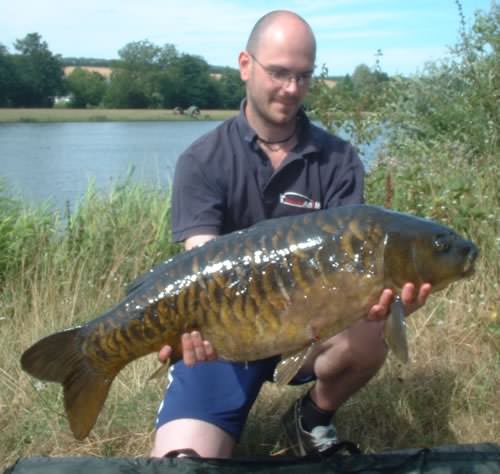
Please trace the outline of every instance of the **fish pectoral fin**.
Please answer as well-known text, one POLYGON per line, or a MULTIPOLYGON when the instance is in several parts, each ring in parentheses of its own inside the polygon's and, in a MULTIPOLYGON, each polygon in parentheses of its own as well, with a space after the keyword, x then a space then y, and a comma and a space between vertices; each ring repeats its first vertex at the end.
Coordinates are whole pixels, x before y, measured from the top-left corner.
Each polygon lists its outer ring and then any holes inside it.
POLYGON ((155 379, 162 378, 166 375, 170 366, 170 357, 166 362, 161 364, 159 368, 154 371, 149 377, 147 381, 151 381, 155 379))
POLYGON ((384 332, 384 338, 387 345, 399 360, 404 363, 407 363, 409 359, 405 317, 405 310, 400 298, 398 296, 392 304, 390 314, 385 323, 384 332))
POLYGON ((303 365, 306 359, 307 359, 315 345, 315 341, 311 343, 300 351, 292 354, 283 356, 283 358, 276 367, 273 376, 273 381, 280 385, 287 385, 294 377, 303 365))

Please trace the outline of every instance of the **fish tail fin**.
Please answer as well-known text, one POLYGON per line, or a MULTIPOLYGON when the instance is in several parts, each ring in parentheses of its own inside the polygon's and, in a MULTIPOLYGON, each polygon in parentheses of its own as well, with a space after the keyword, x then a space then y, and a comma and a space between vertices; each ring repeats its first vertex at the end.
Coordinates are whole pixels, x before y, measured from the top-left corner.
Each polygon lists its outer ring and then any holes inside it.
POLYGON ((82 350, 81 343, 80 328, 75 328, 57 333, 40 340, 23 353, 21 360, 21 367, 31 375, 42 380, 61 383, 63 386, 65 410, 69 421, 70 427, 76 439, 80 440, 85 438, 93 427, 106 399, 112 382, 116 374, 106 374, 98 371, 91 365, 82 350))
POLYGON ((401 362, 406 363, 409 361, 409 355, 406 331, 405 312, 404 307, 399 297, 394 300, 391 306, 391 312, 385 323, 384 332, 384 338, 388 346, 391 350, 401 362))

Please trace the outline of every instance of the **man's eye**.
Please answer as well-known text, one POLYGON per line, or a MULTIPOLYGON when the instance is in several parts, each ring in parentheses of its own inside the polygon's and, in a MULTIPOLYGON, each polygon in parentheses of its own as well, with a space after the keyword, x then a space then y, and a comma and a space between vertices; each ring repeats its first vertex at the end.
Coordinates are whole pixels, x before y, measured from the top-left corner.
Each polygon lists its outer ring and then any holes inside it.
POLYGON ((301 74, 300 73, 300 77, 304 80, 307 81, 311 79, 312 77, 312 73, 310 72, 306 72, 301 74))
POLYGON ((272 74, 276 79, 281 80, 289 79, 287 78, 290 76, 290 72, 286 70, 274 70, 273 72, 272 70, 272 74))

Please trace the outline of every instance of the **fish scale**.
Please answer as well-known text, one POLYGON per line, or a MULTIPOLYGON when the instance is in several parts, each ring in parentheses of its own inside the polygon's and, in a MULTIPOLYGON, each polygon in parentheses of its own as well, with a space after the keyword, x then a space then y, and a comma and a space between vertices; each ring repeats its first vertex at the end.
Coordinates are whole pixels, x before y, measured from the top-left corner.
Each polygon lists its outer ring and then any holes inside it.
MULTIPOLYGON (((144 355, 157 351, 165 345, 171 345, 173 362, 182 357, 181 333, 197 329, 210 341, 220 357, 231 361, 250 361, 283 354, 281 382, 286 383, 300 367, 312 344, 335 335, 363 317, 378 300, 383 289, 388 287, 398 295, 404 282, 413 282, 416 286, 428 281, 436 291, 471 273, 478 252, 473 243, 457 235, 453 230, 434 222, 372 206, 359 205, 321 211, 262 222, 248 229, 219 237, 202 246, 183 253, 159 265, 133 282, 123 300, 99 317, 82 326, 50 335, 34 344, 20 357, 23 370, 40 379, 63 383, 65 408, 73 435, 79 439, 86 437, 94 425, 116 374, 128 363, 144 355)), ((407 348, 401 321, 390 315, 385 338, 397 355, 405 359, 407 348)))

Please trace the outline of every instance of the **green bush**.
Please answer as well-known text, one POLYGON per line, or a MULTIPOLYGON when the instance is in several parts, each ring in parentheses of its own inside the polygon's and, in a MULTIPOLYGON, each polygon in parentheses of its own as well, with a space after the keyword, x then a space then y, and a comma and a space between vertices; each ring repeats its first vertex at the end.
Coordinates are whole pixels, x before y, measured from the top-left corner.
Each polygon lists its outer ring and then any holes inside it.
POLYGON ((459 42, 442 61, 428 64, 423 73, 408 78, 396 77, 378 83, 379 100, 369 113, 363 111, 363 106, 345 87, 339 91, 318 84, 314 91, 317 116, 329 127, 346 128, 351 132, 355 143, 365 142, 383 130, 385 144, 367 178, 366 201, 437 219, 449 224, 458 230, 470 234, 492 252, 498 252, 498 230, 500 204, 498 191, 500 130, 500 8, 495 2, 488 13, 477 11, 472 29, 466 31, 461 6, 457 1, 461 24, 459 42))

